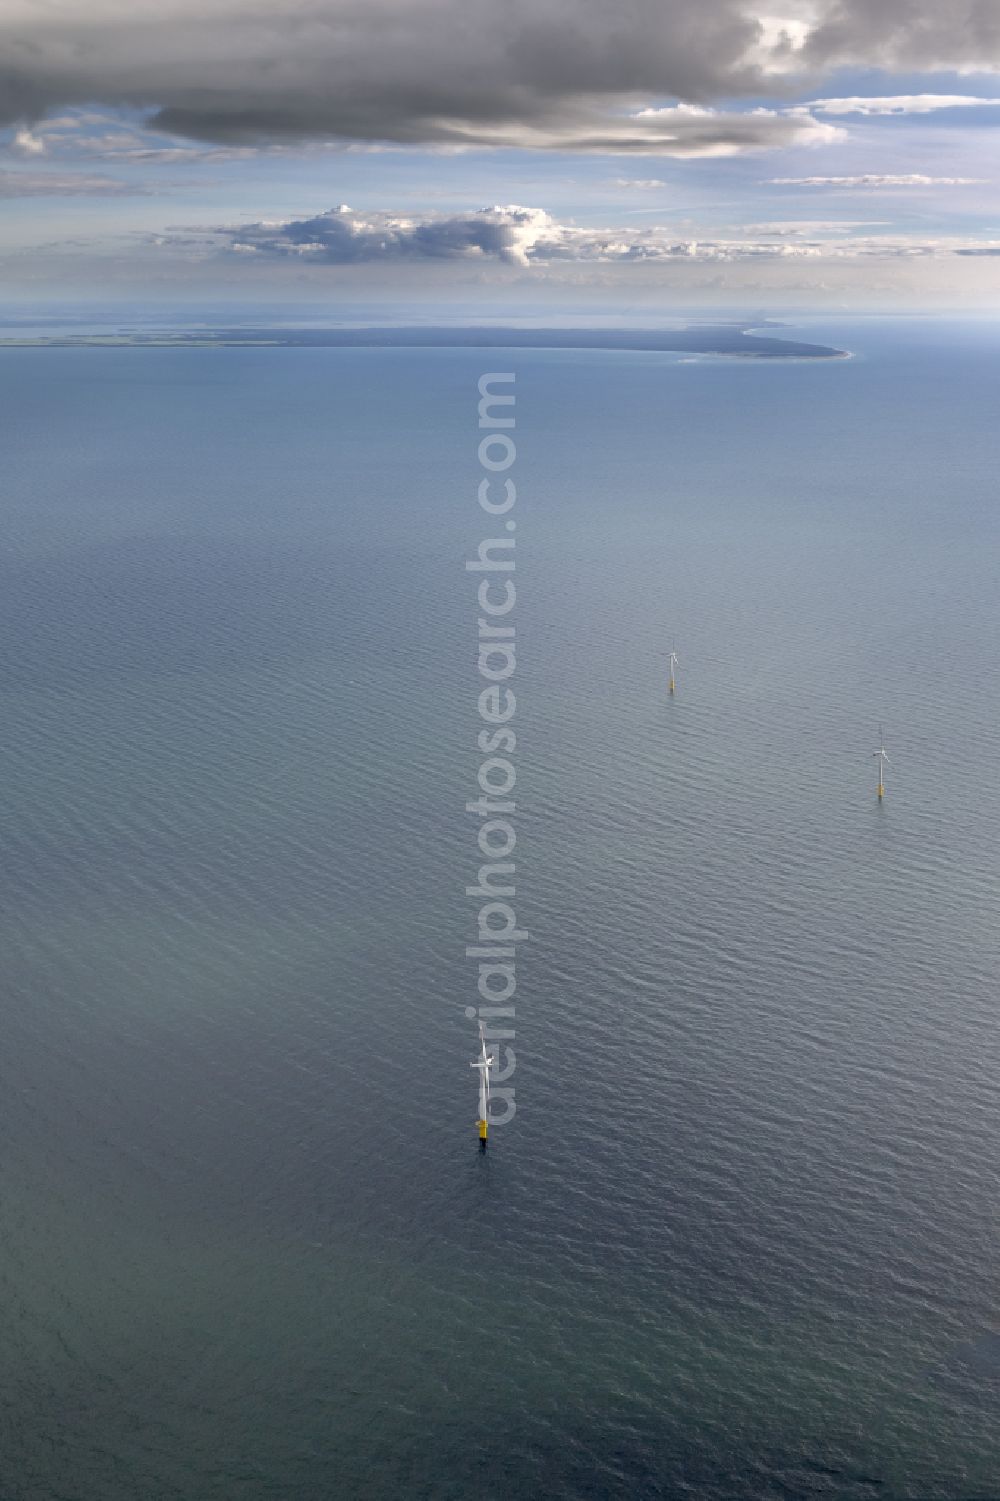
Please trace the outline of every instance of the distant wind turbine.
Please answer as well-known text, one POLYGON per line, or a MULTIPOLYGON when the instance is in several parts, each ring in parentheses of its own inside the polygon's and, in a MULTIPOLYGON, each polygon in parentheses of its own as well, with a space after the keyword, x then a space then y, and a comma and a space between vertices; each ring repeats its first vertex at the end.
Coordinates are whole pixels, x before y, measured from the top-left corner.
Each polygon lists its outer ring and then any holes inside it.
POLYGON ((490 1096, 489 1083, 489 1075, 491 1060, 487 1052, 485 1042, 484 1024, 481 1020, 479 1025, 480 1037, 480 1056, 470 1064, 472 1068, 479 1070, 479 1112, 478 1127, 481 1152, 485 1152, 487 1147, 488 1127, 488 1105, 490 1096))
POLYGON ((675 670, 679 665, 677 654, 672 650, 669 655, 669 680, 668 691, 672 696, 675 692, 675 670))
POLYGON ((880 749, 873 754, 873 758, 878 761, 878 778, 877 795, 879 802, 883 800, 885 792, 884 783, 884 765, 891 763, 884 746, 884 734, 880 725, 880 749))

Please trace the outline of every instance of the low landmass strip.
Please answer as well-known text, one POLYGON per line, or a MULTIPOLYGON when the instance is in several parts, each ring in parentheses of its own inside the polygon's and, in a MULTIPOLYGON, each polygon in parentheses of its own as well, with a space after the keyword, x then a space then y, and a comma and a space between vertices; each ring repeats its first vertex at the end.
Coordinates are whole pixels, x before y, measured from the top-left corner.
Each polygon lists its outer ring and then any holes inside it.
POLYGON ((751 332, 747 325, 708 324, 674 329, 534 328, 512 327, 449 327, 279 328, 204 328, 170 331, 67 332, 1 338, 0 347, 226 347, 241 346, 361 348, 459 348, 608 350, 764 358, 844 359, 850 352, 827 346, 751 332))

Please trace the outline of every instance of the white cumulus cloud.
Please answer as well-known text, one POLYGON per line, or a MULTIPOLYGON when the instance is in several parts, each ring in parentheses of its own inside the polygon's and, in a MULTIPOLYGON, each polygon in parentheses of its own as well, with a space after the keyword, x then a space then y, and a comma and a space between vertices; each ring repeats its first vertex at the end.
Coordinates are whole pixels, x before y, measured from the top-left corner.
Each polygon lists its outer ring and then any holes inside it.
POLYGON ((514 205, 489 207, 468 214, 419 216, 384 212, 357 212, 343 203, 328 212, 305 219, 274 222, 264 221, 224 232, 232 250, 240 254, 259 254, 332 264, 385 261, 444 259, 492 259, 525 265, 531 252, 559 233, 554 221, 542 210, 514 205))
POLYGON ((982 179, 960 177, 932 176, 921 174, 888 174, 869 173, 853 175, 830 176, 779 177, 768 180, 769 185, 815 187, 828 187, 838 189, 869 188, 920 188, 936 186, 964 186, 979 183, 982 179))
POLYGON ((0 198, 9 199, 49 196, 111 197, 126 196, 142 196, 146 190, 122 181, 94 174, 0 169, 0 198))
POLYGON ((950 95, 925 93, 876 97, 858 96, 812 100, 808 107, 821 114, 876 116, 923 114, 944 110, 962 108, 1000 107, 1000 98, 994 98, 968 95, 950 95))
POLYGON ((456 260, 501 263, 523 268, 563 263, 726 262, 753 260, 812 260, 909 259, 955 253, 986 253, 989 241, 978 247, 966 241, 894 235, 852 235, 858 221, 804 221, 800 224, 765 224, 724 235, 684 236, 661 226, 601 228, 562 223, 541 209, 513 205, 495 206, 459 215, 407 215, 384 212, 358 213, 342 204, 327 213, 300 220, 267 221, 215 231, 222 244, 235 254, 337 266, 404 261, 456 260))
POLYGON ((45 141, 39 136, 26 127, 22 127, 15 132, 12 143, 16 152, 28 156, 44 155, 46 148, 45 141))
POLYGON ((654 178, 642 179, 616 178, 612 180, 611 185, 624 190, 649 191, 663 188, 668 185, 664 180, 654 178))

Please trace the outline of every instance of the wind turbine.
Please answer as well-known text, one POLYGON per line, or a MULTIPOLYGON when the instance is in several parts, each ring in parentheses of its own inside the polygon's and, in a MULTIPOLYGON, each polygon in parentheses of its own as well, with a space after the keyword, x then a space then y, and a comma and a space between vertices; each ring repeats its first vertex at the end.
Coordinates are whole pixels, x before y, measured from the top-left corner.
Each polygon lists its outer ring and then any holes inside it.
POLYGON ((675 692, 675 669, 679 664, 677 654, 672 650, 669 655, 669 680, 668 691, 672 696, 675 692))
POLYGON ((872 755, 878 762, 878 777, 877 796, 880 803, 884 797, 884 765, 891 763, 884 746, 884 736, 880 725, 880 749, 872 755))
POLYGON ((480 1056, 469 1065, 479 1071, 479 1111, 478 1128, 481 1153, 487 1149, 488 1126, 488 1116, 487 1112, 490 1095, 489 1084, 489 1073, 492 1061, 487 1052, 485 1042, 484 1025, 481 1020, 479 1025, 480 1039, 480 1056))

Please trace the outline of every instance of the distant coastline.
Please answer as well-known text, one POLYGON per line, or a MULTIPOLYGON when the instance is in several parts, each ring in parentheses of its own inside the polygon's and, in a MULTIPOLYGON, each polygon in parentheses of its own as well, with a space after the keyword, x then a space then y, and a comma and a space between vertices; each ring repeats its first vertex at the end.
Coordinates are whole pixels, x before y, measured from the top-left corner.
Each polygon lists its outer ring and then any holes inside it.
POLYGON ((192 347, 457 348, 588 350, 671 353, 762 359, 849 359, 850 351, 752 332, 749 324, 700 324, 674 329, 534 328, 479 326, 324 328, 230 327, 145 331, 126 329, 101 333, 90 331, 0 337, 0 347, 108 347, 113 348, 144 347, 188 348, 192 347))

